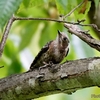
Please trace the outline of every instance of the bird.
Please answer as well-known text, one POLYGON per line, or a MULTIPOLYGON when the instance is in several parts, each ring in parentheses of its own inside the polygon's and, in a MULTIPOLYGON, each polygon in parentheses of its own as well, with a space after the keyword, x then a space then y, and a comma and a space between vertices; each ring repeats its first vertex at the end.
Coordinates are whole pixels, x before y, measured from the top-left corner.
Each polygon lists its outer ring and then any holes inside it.
POLYGON ((36 68, 38 68, 42 66, 51 62, 54 64, 58 64, 59 63, 68 55, 69 49, 69 40, 67 36, 64 32, 60 32, 58 29, 58 33, 56 39, 49 42, 45 45, 43 47, 37 55, 33 61, 30 66, 30 69, 29 70, 31 71, 35 69, 36 68))

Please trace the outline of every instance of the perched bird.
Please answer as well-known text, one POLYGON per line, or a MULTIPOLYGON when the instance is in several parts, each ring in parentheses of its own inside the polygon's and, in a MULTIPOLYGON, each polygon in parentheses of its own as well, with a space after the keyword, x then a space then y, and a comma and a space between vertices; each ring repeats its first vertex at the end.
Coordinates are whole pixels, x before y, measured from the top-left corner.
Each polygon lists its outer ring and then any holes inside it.
POLYGON ((30 71, 31 71, 35 68, 39 68, 39 67, 49 63, 50 62, 52 62, 54 64, 60 63, 63 59, 66 55, 67 56, 69 49, 68 44, 69 46, 69 41, 67 36, 64 32, 60 32, 58 29, 58 34, 55 40, 53 40, 47 43, 41 50, 35 58, 32 63, 30 67, 30 71))

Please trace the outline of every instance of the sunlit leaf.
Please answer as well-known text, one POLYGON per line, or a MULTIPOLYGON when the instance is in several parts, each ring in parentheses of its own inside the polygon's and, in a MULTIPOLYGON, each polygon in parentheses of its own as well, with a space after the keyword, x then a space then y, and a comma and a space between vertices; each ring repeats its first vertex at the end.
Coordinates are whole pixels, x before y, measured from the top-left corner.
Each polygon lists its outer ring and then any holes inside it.
POLYGON ((8 67, 7 68, 8 65, 5 61, 3 57, 0 61, 0 66, 5 66, 2 68, 0 68, 0 78, 2 78, 6 76, 7 75, 8 67))
POLYGON ((17 15, 23 17, 27 17, 29 15, 33 17, 45 17, 47 14, 44 9, 43 7, 37 8, 39 7, 32 7, 34 8, 27 9, 23 9, 22 12, 18 12, 17 15))
POLYGON ((70 12, 77 4, 77 1, 75 0, 55 0, 56 2, 57 8, 60 14, 66 14, 70 12))
POLYGON ((23 0, 23 4, 26 9, 29 5, 30 1, 31 0, 23 0))
POLYGON ((23 2, 22 2, 18 11, 19 12, 24 9, 34 7, 39 6, 44 4, 44 0, 23 0, 23 2))

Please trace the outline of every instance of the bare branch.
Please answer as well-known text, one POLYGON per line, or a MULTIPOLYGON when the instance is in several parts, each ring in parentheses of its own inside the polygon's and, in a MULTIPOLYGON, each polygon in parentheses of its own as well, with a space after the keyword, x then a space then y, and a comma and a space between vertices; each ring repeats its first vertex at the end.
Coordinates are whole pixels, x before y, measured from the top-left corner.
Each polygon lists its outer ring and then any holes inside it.
POLYGON ((84 0, 82 2, 73 9, 66 15, 63 17, 65 18, 69 16, 78 8, 84 3, 84 0))
POLYGON ((74 61, 69 61, 61 65, 59 64, 51 66, 51 69, 47 67, 45 67, 41 69, 40 70, 36 69, 31 72, 29 72, 21 74, 13 75, 7 78, 1 79, 0 82, 0 100, 28 100, 34 98, 34 99, 42 96, 46 96, 52 94, 61 93, 61 92, 69 94, 70 92, 70 94, 80 89, 88 87, 96 86, 100 86, 100 57, 95 57, 93 58, 87 58, 74 61), (51 70, 53 67, 55 71, 53 74, 51 71, 51 70), (40 72, 40 76, 39 74, 40 72), (41 75, 42 74, 44 75, 41 75))
POLYGON ((15 17, 14 20, 32 20, 37 21, 35 20, 46 21, 51 21, 55 22, 64 23, 74 24, 78 24, 79 23, 70 22, 62 20, 57 19, 45 18, 35 18, 31 17, 27 18, 28 17, 24 18, 26 17, 15 17))
POLYGON ((2 53, 7 39, 9 32, 10 29, 14 20, 14 19, 13 15, 8 22, 4 31, 0 44, 0 58, 2 55, 2 53))
POLYGON ((100 41, 95 39, 91 36, 89 36, 91 35, 87 33, 87 30, 86 32, 81 30, 77 25, 73 25, 65 23, 64 22, 64 26, 69 30, 69 32, 74 34, 84 41, 85 42, 90 46, 95 49, 99 51, 100 51, 100 41))

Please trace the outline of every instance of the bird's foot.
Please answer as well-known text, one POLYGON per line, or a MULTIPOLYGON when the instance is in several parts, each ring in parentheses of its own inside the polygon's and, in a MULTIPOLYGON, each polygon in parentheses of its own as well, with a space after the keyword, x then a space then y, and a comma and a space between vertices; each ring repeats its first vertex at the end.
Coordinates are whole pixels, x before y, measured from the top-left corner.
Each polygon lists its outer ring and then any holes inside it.
POLYGON ((48 66, 48 67, 53 65, 53 62, 51 61, 48 62, 50 63, 44 62, 42 63, 47 66, 48 66))
POLYGON ((45 62, 43 62, 44 66, 39 67, 39 71, 40 70, 47 67, 52 67, 53 63, 51 60, 49 63, 45 62))
POLYGON ((52 61, 49 61, 49 63, 43 62, 44 66, 39 67, 39 73, 40 71, 40 70, 44 68, 49 67, 49 69, 53 74, 55 71, 55 67, 54 69, 55 63, 54 65, 52 61))
POLYGON ((43 81, 44 75, 46 74, 42 73, 39 73, 39 76, 38 74, 36 78, 37 80, 38 81, 43 81))
POLYGON ((55 64, 51 61, 49 63, 49 68, 50 72, 54 73, 55 71, 55 66, 54 68, 55 64))

